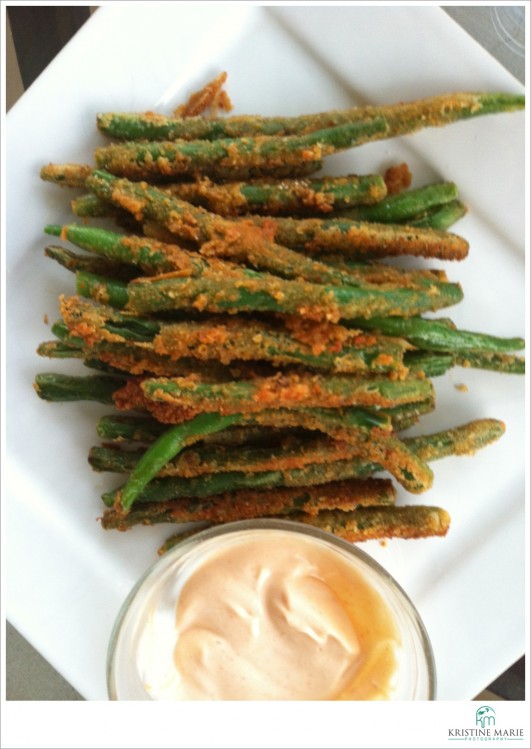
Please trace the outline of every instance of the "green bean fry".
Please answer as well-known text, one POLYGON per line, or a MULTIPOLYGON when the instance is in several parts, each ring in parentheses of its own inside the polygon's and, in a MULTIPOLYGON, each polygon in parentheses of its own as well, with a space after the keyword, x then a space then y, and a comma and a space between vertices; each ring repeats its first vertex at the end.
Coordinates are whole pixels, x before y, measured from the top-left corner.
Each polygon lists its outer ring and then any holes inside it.
MULTIPOLYGON (((137 525, 197 523, 199 528, 245 518, 280 517, 311 525, 353 542, 376 539, 445 536, 452 520, 444 508, 399 500, 396 485, 414 496, 429 491, 435 479, 432 463, 450 456, 472 455, 504 436, 505 424, 496 418, 478 418, 460 425, 411 437, 404 431, 438 408, 434 381, 458 366, 516 375, 524 373, 523 338, 462 329, 452 321, 450 308, 464 301, 465 289, 434 261, 454 261, 453 268, 468 256, 469 241, 452 229, 469 210, 451 177, 411 188, 407 164, 398 165, 385 173, 322 175, 329 156, 374 142, 485 115, 506 116, 525 107, 524 97, 501 92, 457 92, 421 100, 288 117, 175 115, 109 112, 96 115, 96 127, 110 142, 95 149, 93 163, 48 163, 39 170, 42 181, 77 190, 70 203, 73 221, 46 225, 46 256, 70 272, 75 291, 60 296, 59 317, 52 327, 53 339, 40 343, 37 353, 51 360, 77 360, 90 374, 41 373, 35 377, 34 390, 42 400, 53 402, 91 401, 108 406, 112 412, 100 417, 95 430, 102 443, 91 448, 87 460, 94 471, 121 475, 122 485, 103 492, 100 522, 103 529, 125 531, 137 525)), ((177 528, 158 553, 163 553, 191 533, 177 528)))

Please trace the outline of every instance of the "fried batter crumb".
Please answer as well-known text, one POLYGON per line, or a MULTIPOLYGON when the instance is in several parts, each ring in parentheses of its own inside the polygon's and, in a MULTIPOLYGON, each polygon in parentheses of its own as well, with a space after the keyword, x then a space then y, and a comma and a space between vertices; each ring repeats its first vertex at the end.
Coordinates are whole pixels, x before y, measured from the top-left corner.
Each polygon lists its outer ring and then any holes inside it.
POLYGON ((322 353, 326 350, 333 352, 340 352, 345 342, 351 335, 351 331, 340 325, 324 321, 319 322, 301 318, 295 315, 285 315, 285 325, 287 329, 292 335, 294 339, 302 343, 310 346, 313 354, 318 355, 322 353))
POLYGON ((193 93, 185 104, 178 106, 173 112, 173 116, 183 118, 198 116, 203 115, 205 111, 211 110, 214 117, 221 110, 228 112, 232 110, 232 103, 227 93, 223 88, 227 78, 227 73, 223 72, 207 84, 201 89, 193 93))
POLYGON ((402 163, 400 164, 391 166, 385 171, 384 179, 387 189, 388 195, 394 195, 410 187, 412 180, 412 175, 407 163, 402 163))

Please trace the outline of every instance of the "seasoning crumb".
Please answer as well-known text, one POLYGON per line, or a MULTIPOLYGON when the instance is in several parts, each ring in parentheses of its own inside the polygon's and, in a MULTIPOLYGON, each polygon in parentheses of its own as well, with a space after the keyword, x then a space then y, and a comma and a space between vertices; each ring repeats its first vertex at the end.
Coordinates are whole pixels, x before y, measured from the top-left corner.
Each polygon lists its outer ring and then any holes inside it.
POLYGON ((215 117, 220 109, 228 112, 232 110, 232 103, 227 93, 223 88, 227 78, 227 73, 223 72, 207 84, 200 90, 193 93, 185 104, 178 107, 173 111, 173 116, 184 118, 204 115, 205 111, 211 109, 215 117))
POLYGON ((43 321, 45 325, 49 325, 49 318, 47 313, 45 313, 43 319, 43 321))
POLYGON ((391 166, 386 171, 384 177, 388 195, 392 195, 400 193, 401 191, 410 187, 412 180, 412 175, 408 165, 406 162, 391 166))
POLYGON ((468 392, 468 387, 467 385, 463 383, 459 383, 454 386, 457 391, 465 393, 468 392))

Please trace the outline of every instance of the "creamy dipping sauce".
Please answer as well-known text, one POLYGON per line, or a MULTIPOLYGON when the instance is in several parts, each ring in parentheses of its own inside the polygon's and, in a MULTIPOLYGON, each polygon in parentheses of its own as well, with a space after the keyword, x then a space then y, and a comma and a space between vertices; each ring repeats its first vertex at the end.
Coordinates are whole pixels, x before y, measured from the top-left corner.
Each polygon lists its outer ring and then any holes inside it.
POLYGON ((356 700, 393 699, 403 646, 399 627, 394 612, 357 562, 346 552, 320 540, 284 530, 256 529, 228 534, 206 542, 199 553, 192 552, 177 560, 154 584, 139 610, 132 647, 127 652, 149 699, 164 700, 356 700))

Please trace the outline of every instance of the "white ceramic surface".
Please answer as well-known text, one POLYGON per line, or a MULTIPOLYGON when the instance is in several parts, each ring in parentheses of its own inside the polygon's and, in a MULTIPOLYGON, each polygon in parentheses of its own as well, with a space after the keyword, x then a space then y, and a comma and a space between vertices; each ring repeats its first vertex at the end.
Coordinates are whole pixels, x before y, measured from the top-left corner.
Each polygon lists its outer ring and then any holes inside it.
MULTIPOLYGON (((90 161, 93 147, 104 140, 95 129, 96 111, 156 109, 167 112, 222 69, 229 72, 228 87, 237 113, 292 114, 358 104, 406 100, 454 90, 522 90, 521 85, 437 7, 269 7, 215 4, 148 4, 104 6, 89 20, 8 114, 6 185, 7 219, 7 438, 5 470, 7 618, 85 698, 105 700, 105 652, 116 614, 133 583, 153 561, 159 544, 171 533, 171 527, 137 528, 125 534, 102 531, 96 519, 103 509, 98 495, 118 481, 91 471, 86 458, 89 447, 97 442, 95 422, 107 409, 94 404, 46 404, 31 393, 37 371, 82 372, 80 365, 42 361, 34 354, 38 343, 52 337, 44 317, 57 318, 57 296, 74 291, 72 276, 43 257, 43 225, 69 220, 68 193, 38 180, 39 166, 50 161, 90 161)), ((413 600, 429 632, 438 668, 438 699, 470 699, 524 652, 525 448, 524 378, 456 368, 437 382, 437 412, 424 418, 417 431, 431 431, 489 415, 506 421, 507 432, 501 441, 472 458, 447 459, 434 465, 435 485, 428 495, 400 499, 444 506, 454 518, 447 538, 367 544, 363 547, 392 573, 413 600)), ((455 180, 471 212, 455 229, 471 242, 470 258, 460 264, 427 262, 423 265, 443 268, 464 287, 465 301, 447 312, 459 326, 501 335, 523 335, 525 306, 524 211, 524 114, 520 113, 482 118, 372 145, 328 159, 327 173, 373 172, 407 160, 417 185, 441 179, 455 180)))

